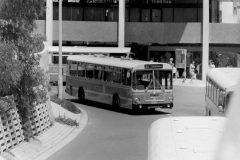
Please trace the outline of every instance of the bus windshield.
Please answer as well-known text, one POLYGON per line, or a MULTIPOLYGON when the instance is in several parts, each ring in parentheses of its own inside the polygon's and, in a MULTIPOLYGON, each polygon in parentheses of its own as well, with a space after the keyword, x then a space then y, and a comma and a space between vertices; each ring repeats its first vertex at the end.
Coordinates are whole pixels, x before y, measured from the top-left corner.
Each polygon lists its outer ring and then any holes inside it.
POLYGON ((172 75, 171 71, 159 70, 138 70, 133 73, 133 83, 132 85, 133 89, 138 90, 158 89, 172 89, 172 75))

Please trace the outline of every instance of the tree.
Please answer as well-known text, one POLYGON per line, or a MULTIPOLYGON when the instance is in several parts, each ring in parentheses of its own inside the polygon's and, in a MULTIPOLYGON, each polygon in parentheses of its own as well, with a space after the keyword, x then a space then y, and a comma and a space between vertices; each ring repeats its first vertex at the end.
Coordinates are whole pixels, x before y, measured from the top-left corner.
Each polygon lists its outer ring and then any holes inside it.
POLYGON ((16 50, 13 44, 7 44, 3 42, 0 45, 0 57, 1 55, 0 62, 0 69, 1 73, 0 80, 0 96, 3 97, 7 95, 11 95, 14 87, 15 87, 20 80, 22 73, 22 67, 20 63, 15 57, 15 52, 16 50))
MULTIPOLYGON (((46 101, 47 97, 48 86, 45 75, 39 66, 39 58, 36 53, 43 49, 43 37, 33 34, 33 32, 36 27, 35 20, 44 12, 44 8, 45 2, 41 0, 4 0, 0 10, 0 19, 2 19, 0 25, 0 29, 1 43, 13 46, 16 59, 18 65, 21 66, 21 74, 20 78, 16 81, 12 81, 15 85, 11 87, 13 93, 17 99, 16 101, 24 129, 26 130, 27 134, 31 134, 31 127, 29 126, 30 122, 29 118, 31 115, 33 107, 37 103, 42 103, 46 101)), ((18 70, 14 67, 13 63, 11 63, 10 69, 16 71, 18 70)), ((9 47, 5 49, 9 51, 8 53, 13 53, 9 47)), ((25 134, 26 140, 30 137, 25 134)), ((11 78, 14 80, 14 77, 11 78)))
POLYGON ((44 13, 44 8, 45 2, 42 0, 3 0, 2 5, 0 11, 0 19, 4 20, 5 24, 6 25, 2 25, 2 34, 1 32, 2 39, 9 41, 14 41, 15 44, 19 43, 17 42, 23 40, 31 35, 36 27, 36 25, 35 20, 39 18, 38 17, 44 13))

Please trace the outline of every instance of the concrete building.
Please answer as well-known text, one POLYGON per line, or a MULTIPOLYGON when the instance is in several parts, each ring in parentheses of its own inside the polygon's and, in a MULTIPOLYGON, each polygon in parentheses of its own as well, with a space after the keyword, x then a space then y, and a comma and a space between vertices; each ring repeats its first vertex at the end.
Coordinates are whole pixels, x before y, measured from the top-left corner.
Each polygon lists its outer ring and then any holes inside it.
MULTIPOLYGON (((233 0, 142 0, 106 0, 63 0, 63 45, 103 46, 130 47, 138 59, 143 59, 148 60, 153 57, 156 61, 168 62, 170 57, 175 58, 175 53, 176 49, 185 49, 187 52, 187 67, 193 60, 202 66, 200 70, 199 78, 204 80, 208 67, 208 59, 217 55, 233 54, 234 60, 234 67, 240 64, 237 60, 237 53, 239 53, 240 43, 240 25, 236 22, 239 22, 239 4, 233 0)), ((58 45, 58 0, 46 0, 47 12, 47 16, 37 21, 38 28, 36 32, 46 36, 49 44, 58 45)), ((179 68, 180 75, 183 71, 179 68)))

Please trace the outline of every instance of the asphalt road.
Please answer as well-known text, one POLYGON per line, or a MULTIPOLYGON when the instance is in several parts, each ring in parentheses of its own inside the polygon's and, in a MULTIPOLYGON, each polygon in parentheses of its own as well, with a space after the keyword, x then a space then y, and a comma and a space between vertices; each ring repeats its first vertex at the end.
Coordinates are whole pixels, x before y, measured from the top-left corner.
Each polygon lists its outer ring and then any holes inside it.
POLYGON ((89 119, 88 124, 80 135, 69 144, 49 158, 47 160, 146 160, 148 153, 148 128, 150 127, 151 123, 158 119, 168 116, 204 116, 204 88, 196 87, 183 87, 175 86, 174 91, 175 100, 174 103, 175 104, 172 115, 160 112, 147 111, 135 114, 128 110, 123 109, 121 110, 117 110, 111 109, 111 107, 106 105, 90 102, 86 102, 85 104, 75 103, 75 104, 83 109, 87 112, 89 119))

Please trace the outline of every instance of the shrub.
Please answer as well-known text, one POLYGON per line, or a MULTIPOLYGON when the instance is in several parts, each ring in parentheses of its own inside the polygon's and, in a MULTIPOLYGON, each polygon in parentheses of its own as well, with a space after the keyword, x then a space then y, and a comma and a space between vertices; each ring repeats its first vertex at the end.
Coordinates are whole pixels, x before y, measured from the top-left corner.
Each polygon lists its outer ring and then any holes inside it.
POLYGON ((65 124, 71 126, 77 126, 75 127, 79 126, 79 123, 77 121, 70 118, 67 118, 63 116, 60 116, 54 119, 57 121, 57 122, 65 124))
POLYGON ((0 114, 3 114, 7 112, 11 109, 16 107, 16 103, 15 103, 13 95, 10 96, 0 97, 0 114))
POLYGON ((50 100, 60 105, 67 110, 73 113, 77 114, 81 113, 81 110, 75 106, 75 105, 68 101, 63 99, 64 100, 60 100, 57 95, 53 95, 53 97, 52 95, 50 99, 52 99, 50 100))

